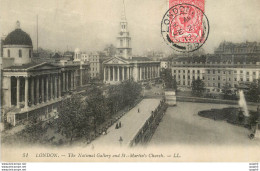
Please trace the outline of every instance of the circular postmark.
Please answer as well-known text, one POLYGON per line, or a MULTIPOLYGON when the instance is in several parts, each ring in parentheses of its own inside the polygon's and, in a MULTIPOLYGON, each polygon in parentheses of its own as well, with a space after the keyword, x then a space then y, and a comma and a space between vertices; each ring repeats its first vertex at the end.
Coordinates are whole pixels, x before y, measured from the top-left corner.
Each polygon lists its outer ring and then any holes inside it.
POLYGON ((168 45, 175 50, 179 52, 192 52, 200 48, 206 41, 208 37, 209 33, 209 22, 207 17, 202 10, 195 6, 190 4, 183 3, 174 6, 169 9, 165 14, 161 22, 161 33, 163 38, 168 45))

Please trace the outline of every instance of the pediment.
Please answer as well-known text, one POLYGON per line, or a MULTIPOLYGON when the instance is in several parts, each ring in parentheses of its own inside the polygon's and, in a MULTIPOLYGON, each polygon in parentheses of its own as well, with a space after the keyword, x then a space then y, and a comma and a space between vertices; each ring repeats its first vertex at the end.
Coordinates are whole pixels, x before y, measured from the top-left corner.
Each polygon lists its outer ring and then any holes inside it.
POLYGON ((120 58, 115 57, 113 58, 112 58, 104 62, 104 64, 128 64, 128 61, 126 61, 120 58))
POLYGON ((33 69, 33 71, 38 70, 50 70, 57 69, 60 67, 51 64, 49 63, 44 63, 28 68, 28 71, 32 71, 33 69))

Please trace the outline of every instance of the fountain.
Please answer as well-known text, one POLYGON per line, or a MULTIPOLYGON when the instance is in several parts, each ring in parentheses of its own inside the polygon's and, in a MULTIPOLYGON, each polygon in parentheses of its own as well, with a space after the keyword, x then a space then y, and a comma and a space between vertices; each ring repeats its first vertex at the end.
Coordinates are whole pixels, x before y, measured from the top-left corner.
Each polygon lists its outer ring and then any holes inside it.
POLYGON ((245 116, 248 117, 249 117, 249 113, 246 102, 244 95, 244 94, 243 90, 239 90, 239 94, 240 98, 238 103, 241 108, 243 109, 244 113, 245 116))

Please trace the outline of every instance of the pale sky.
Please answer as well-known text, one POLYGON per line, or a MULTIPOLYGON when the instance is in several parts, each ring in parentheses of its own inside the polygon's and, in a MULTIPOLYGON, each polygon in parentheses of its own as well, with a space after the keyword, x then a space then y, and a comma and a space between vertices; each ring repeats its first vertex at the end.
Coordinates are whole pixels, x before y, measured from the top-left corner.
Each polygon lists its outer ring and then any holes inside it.
MULTIPOLYGON (((122 11, 122 0, 0 0, 0 34, 7 34, 14 30, 16 21, 19 20, 21 24, 21 28, 30 35, 33 41, 34 48, 36 48, 36 16, 39 15, 39 46, 45 48, 62 51, 66 50, 68 45, 70 51, 78 47, 82 51, 90 51, 103 50, 105 45, 111 43, 116 45, 116 37, 119 31, 119 23, 122 11)), ((205 13, 209 19, 210 27, 210 31, 208 39, 203 46, 207 53, 212 53, 222 40, 238 42, 249 41, 260 41, 260 0, 205 0, 205 13)), ((134 54, 141 54, 148 49, 170 53, 175 52, 164 41, 161 36, 160 27, 161 21, 164 14, 167 10, 167 0, 125 0, 126 8, 126 15, 129 27, 130 34, 132 37, 132 46, 134 54)))

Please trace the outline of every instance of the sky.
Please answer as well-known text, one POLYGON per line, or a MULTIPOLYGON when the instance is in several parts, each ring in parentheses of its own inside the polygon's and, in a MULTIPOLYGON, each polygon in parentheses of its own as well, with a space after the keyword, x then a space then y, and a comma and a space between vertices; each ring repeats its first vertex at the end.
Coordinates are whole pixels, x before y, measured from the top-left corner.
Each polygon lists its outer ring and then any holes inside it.
MULTIPOLYGON (((106 44, 112 44, 116 45, 116 37, 119 32, 119 23, 122 12, 122 0, 27 0, 0 0, 0 36, 5 35, 14 30, 16 21, 19 20, 21 24, 21 28, 31 36, 33 44, 36 49, 36 17, 38 14, 39 32, 39 47, 60 51, 64 51, 68 49, 74 51, 77 47, 82 51, 96 51, 103 50, 106 44)), ((202 48, 208 53, 213 53, 215 48, 224 40, 236 42, 255 41, 260 42, 260 17, 259 13, 260 5, 260 0, 205 0, 205 14, 208 18, 210 27, 210 31, 208 39, 202 48)), ((162 51, 168 54, 176 52, 163 41, 160 30, 162 17, 168 9, 168 0, 125 0, 125 8, 130 34, 132 37, 132 42, 133 54, 141 55, 148 50, 162 51)))

